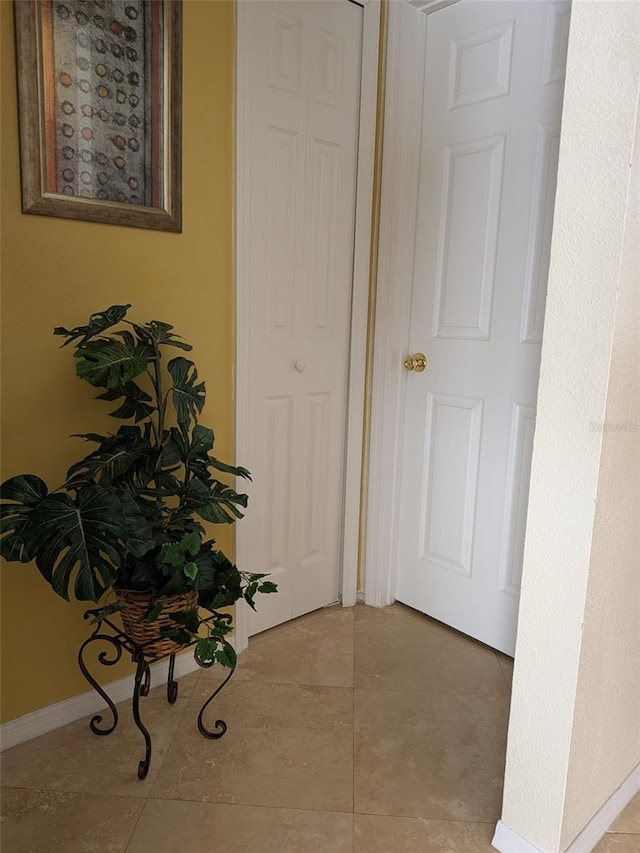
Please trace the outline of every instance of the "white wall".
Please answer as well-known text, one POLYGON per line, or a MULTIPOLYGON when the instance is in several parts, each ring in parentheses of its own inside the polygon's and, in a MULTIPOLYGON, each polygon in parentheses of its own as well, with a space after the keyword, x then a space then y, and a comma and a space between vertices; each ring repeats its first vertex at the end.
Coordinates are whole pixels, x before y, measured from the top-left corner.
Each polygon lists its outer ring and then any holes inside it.
POLYGON ((640 121, 637 126, 635 154, 614 330, 605 423, 593 426, 604 429, 575 710, 561 848, 566 847, 613 790, 640 762, 640 312, 640 121))
POLYGON ((620 666, 618 642, 629 651, 637 621, 637 550, 629 536, 615 535, 615 554, 607 527, 613 512, 627 512, 635 489, 627 458, 636 452, 640 433, 610 434, 589 427, 627 414, 625 403, 630 374, 629 336, 620 320, 629 308, 621 308, 616 329, 616 304, 625 232, 627 198, 640 79, 640 3, 573 0, 554 229, 541 371, 508 748, 502 823, 547 853, 561 852, 630 771, 638 751, 638 677, 637 653, 620 666), (606 738, 599 749, 597 771, 581 778, 594 755, 594 738, 606 738), (609 411, 607 405, 612 350, 614 354, 609 411), (618 586, 610 601, 603 592, 618 586))

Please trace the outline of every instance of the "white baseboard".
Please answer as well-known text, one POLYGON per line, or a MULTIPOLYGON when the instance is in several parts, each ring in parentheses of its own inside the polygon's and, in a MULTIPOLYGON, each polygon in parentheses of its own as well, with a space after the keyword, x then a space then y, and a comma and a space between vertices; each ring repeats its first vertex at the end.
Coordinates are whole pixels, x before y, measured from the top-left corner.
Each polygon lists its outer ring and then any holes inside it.
POLYGON ((545 853, 540 848, 499 820, 492 841, 492 846, 501 853, 545 853))
POLYGON ((596 845, 634 797, 640 792, 640 764, 638 764, 619 787, 614 792, 587 825, 567 848, 566 853, 590 853, 596 845))
MULTIPOLYGON (((590 853, 630 802, 640 791, 640 764, 638 764, 594 816, 569 846, 564 853, 590 853)), ((499 820, 492 841, 492 846, 501 853, 546 853, 538 847, 505 824, 499 820)))
MULTIPOLYGON (((56 703, 8 722, 0 726, 0 750, 5 750, 106 708, 104 701, 93 689, 81 694, 56 703)), ((102 686, 113 701, 116 703, 131 698, 135 676, 131 674, 102 686)), ((174 675, 178 677, 198 669, 193 654, 185 653, 176 657, 174 675)), ((166 659, 151 667, 151 687, 155 686, 167 680, 169 661, 166 659)))

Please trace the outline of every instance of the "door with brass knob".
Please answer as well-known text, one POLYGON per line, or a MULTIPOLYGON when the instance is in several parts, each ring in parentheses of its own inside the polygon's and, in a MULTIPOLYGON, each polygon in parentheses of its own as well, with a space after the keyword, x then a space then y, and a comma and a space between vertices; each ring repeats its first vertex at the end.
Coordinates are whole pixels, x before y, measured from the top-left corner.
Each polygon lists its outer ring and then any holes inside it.
MULTIPOLYGON (((382 260, 392 285, 387 297, 400 307, 390 340, 408 348, 429 348, 429 377, 407 378, 397 395, 398 436, 380 430, 380 446, 388 445, 389 461, 373 467, 372 494, 392 458, 400 470, 381 515, 396 512, 398 521, 390 553, 396 565, 394 599, 508 655, 514 654, 535 428, 536 400, 561 129, 563 86, 570 4, 555 0, 474 2, 464 0, 455 4, 389 3, 400 38, 389 38, 390 46, 421 27, 425 55, 412 72, 417 97, 423 113, 418 116, 413 102, 401 116, 403 132, 394 145, 385 146, 382 187, 393 185, 382 220, 380 247, 393 244, 393 256, 382 260), (425 20, 415 6, 437 6, 425 20)), ((396 357, 409 371, 424 371, 418 355, 399 349, 396 357)), ((386 588, 382 571, 373 593, 386 588)))
POLYGON ((428 363, 426 356, 422 353, 416 353, 413 355, 407 357, 404 361, 404 366, 407 370, 419 373, 425 371, 428 363))

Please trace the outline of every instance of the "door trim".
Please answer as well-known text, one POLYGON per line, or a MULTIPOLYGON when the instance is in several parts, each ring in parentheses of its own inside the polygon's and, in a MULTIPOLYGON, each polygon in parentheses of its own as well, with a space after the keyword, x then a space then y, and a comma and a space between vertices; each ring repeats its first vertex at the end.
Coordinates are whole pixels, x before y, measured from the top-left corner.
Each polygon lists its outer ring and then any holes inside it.
POLYGON ((409 335, 411 287, 417 207, 422 115, 416 104, 422 104, 425 42, 427 17, 406 1, 389 3, 387 70, 385 93, 379 249, 377 282, 375 333, 371 402, 371 429, 365 557, 365 604, 378 607, 388 605, 395 600, 395 574, 399 512, 399 486, 397 474, 402 458, 402 414, 405 402, 406 374, 402 364, 409 335))
MULTIPOLYGON (((354 246, 354 256, 345 457, 344 514, 342 549, 341 597, 343 606, 352 606, 356 603, 359 541, 359 516, 362 482, 363 427, 365 406, 365 382, 374 172, 374 165, 381 0, 369 0, 362 8, 363 29, 354 246)), ((251 3, 237 2, 236 8, 235 214, 236 308, 236 454, 239 461, 247 457, 250 435, 248 374, 250 363, 250 344, 247 320, 250 308, 248 257, 250 245, 250 189, 245 170, 238 167, 249 162, 248 139, 247 133, 250 104, 248 65, 249 60, 248 37, 251 3)), ((238 652, 248 647, 248 605, 239 601, 236 605, 235 630, 235 647, 238 652)), ((248 545, 241 526, 236 529, 236 560, 241 569, 247 564, 248 545)))

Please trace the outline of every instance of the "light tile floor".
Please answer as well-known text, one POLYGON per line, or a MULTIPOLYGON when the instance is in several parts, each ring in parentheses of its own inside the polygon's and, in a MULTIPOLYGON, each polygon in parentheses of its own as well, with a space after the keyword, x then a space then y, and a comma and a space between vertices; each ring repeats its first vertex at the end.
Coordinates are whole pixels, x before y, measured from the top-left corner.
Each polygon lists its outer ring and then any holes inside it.
MULTIPOLYGON (((382 610, 329 608, 254 637, 234 676, 209 709, 209 726, 221 716, 230 726, 222 740, 204 740, 195 727, 199 707, 223 674, 219 667, 182 677, 178 702, 167 706, 161 687, 142 700, 142 715, 154 738, 153 763, 146 782, 135 777, 143 741, 125 708, 117 731, 103 739, 92 735, 85 719, 9 750, 2 756, 2 853, 212 853, 441 853, 487 853, 500 809, 512 661, 399 604, 382 610)), ((640 800, 638 796, 597 848, 598 853, 638 853, 640 849, 640 800)))

